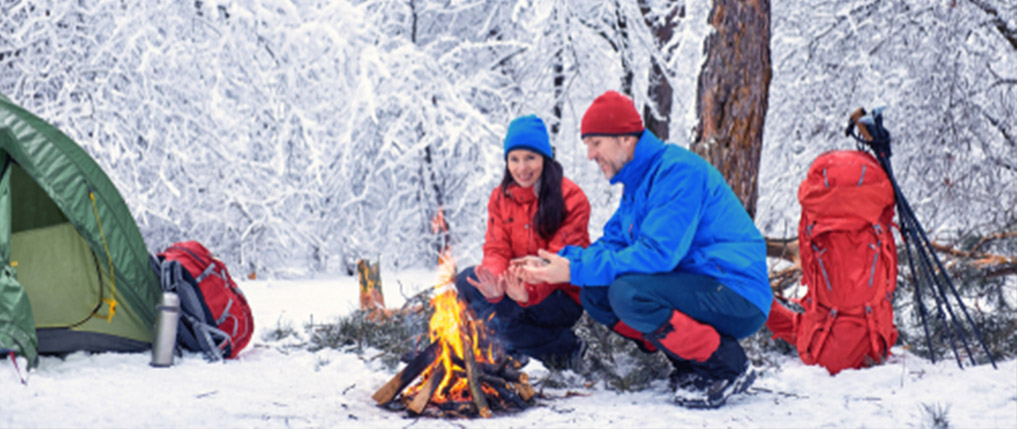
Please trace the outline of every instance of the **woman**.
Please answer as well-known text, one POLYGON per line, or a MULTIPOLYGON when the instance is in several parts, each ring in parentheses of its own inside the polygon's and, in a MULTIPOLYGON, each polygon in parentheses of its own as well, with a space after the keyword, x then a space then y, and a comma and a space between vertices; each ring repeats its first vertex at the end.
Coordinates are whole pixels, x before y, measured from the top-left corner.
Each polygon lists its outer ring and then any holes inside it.
POLYGON ((544 121, 532 114, 515 119, 510 124, 504 142, 506 165, 505 175, 500 186, 493 190, 488 205, 488 221, 482 262, 479 266, 467 268, 457 278, 456 285, 459 293, 482 320, 488 320, 488 325, 510 354, 530 356, 540 360, 549 368, 563 369, 574 365, 584 346, 570 328, 582 314, 577 287, 567 284, 524 284, 509 266, 512 259, 535 254, 540 249, 556 252, 566 245, 589 246, 588 225, 590 206, 586 196, 576 184, 563 177, 561 165, 554 159, 544 121))

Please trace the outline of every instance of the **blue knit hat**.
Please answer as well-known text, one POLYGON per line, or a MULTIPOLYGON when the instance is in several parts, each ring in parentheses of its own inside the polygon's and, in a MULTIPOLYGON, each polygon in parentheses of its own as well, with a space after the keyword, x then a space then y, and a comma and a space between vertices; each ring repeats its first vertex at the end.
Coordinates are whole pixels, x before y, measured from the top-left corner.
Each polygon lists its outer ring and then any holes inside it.
POLYGON ((504 155, 507 160, 509 152, 516 149, 527 149, 544 155, 549 158, 553 158, 553 153, 549 140, 549 136, 545 124, 540 118, 535 115, 527 115, 515 119, 509 125, 506 136, 504 140, 504 155))

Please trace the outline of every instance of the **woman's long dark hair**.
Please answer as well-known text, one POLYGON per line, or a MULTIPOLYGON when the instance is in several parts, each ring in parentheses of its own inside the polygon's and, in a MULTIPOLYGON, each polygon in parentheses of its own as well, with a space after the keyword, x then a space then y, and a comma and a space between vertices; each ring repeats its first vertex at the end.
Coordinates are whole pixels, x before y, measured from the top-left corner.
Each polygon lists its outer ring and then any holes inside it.
MULTIPOLYGON (((539 182, 538 197, 538 208, 533 220, 537 231, 542 238, 549 240, 557 231, 566 218, 565 202, 562 191, 563 168, 555 159, 542 155, 544 160, 543 167, 539 182)), ((506 164, 504 176, 500 186, 503 192, 507 192, 508 186, 514 182, 506 164)))

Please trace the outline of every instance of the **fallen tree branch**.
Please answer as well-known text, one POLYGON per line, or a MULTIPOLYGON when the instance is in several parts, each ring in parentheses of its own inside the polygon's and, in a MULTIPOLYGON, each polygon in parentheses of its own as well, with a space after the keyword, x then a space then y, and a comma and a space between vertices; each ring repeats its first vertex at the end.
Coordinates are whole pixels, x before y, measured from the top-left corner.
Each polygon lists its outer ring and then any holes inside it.
POLYGON ((1014 231, 1004 232, 989 235, 984 237, 978 241, 971 251, 976 253, 981 246, 987 242, 995 240, 1001 240, 1001 239, 1017 237, 1017 230, 1014 231))
POLYGON ((997 277, 1007 275, 1017 275, 1017 264, 1008 266, 996 269, 991 269, 986 273, 986 277, 997 277))
POLYGON ((798 238, 794 237, 791 238, 765 238, 766 246, 767 256, 782 259, 791 262, 797 266, 800 265, 800 258, 798 238))
POLYGON ((770 275, 769 278, 771 289, 776 296, 783 297, 784 295, 784 289, 800 281, 802 274, 800 266, 796 265, 770 275))
POLYGON ((974 245, 970 251, 961 250, 954 247, 933 242, 930 244, 933 249, 942 253, 958 258, 959 262, 972 266, 983 271, 986 277, 995 277, 1014 274, 1017 274, 1017 256, 1007 256, 977 251, 984 244, 990 241, 1017 237, 1017 231, 1010 231, 993 234, 982 238, 974 245))
POLYGON ((966 251, 960 250, 954 247, 932 242, 931 247, 936 250, 943 253, 960 258, 967 259, 970 264, 980 268, 994 268, 1003 265, 1017 265, 1017 257, 1011 257, 995 254, 972 251, 966 251))

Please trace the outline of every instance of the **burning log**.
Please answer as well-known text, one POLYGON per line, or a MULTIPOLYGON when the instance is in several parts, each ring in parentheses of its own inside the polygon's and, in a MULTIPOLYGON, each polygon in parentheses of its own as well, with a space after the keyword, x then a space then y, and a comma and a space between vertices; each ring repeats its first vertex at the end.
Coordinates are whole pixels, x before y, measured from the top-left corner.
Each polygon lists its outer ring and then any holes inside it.
POLYGON ((520 371, 519 369, 521 365, 518 360, 505 356, 507 357, 498 364, 488 363, 481 363, 480 365, 485 372, 492 375, 503 378, 512 382, 519 382, 528 383, 528 375, 520 371))
POLYGON ((399 372, 375 393, 372 398, 380 405, 390 402, 398 394, 417 378, 420 374, 435 362, 440 347, 438 341, 429 345, 426 349, 411 360, 404 369, 399 372))
MULTIPOLYGON (((534 397, 536 393, 532 386, 530 385, 528 381, 523 381, 515 384, 517 390, 521 398, 525 401, 530 401, 534 397)), ((521 374, 525 376, 527 374, 521 374)))
MULTIPOLYGON (((392 405, 401 405, 412 414, 440 417, 492 417, 492 407, 498 410, 524 409, 535 395, 527 375, 520 371, 522 364, 501 352, 500 347, 487 337, 482 321, 474 319, 464 303, 459 300, 453 286, 445 291, 434 296, 430 303, 434 310, 430 320, 428 335, 431 345, 411 360, 408 365, 373 395, 374 400, 392 410, 398 409, 392 405), (416 385, 407 387, 422 375, 423 380, 416 385)), ((451 285, 454 280, 454 264, 447 252, 443 252, 440 268, 452 268, 441 287, 451 285)))
POLYGON ((498 397, 505 401, 514 405, 520 409, 525 409, 527 405, 525 401, 515 389, 512 383, 498 377, 487 374, 481 374, 480 379, 483 383, 491 387, 498 393, 498 397))
POLYGON ((438 362, 422 388, 413 399, 407 408, 417 415, 421 414, 429 402, 444 378, 446 371, 444 365, 438 362))
POLYGON ((443 379, 448 375, 443 363, 438 357, 442 349, 429 347, 408 364, 406 368, 375 393, 374 398, 380 404, 388 403, 404 390, 408 392, 417 391, 409 398, 404 396, 403 402, 408 404, 405 408, 414 414, 444 417, 491 417, 494 409, 507 410, 527 408, 535 393, 527 374, 517 370, 507 372, 515 379, 506 378, 502 369, 511 367, 511 363, 506 366, 504 361, 496 364, 479 362, 468 353, 463 358, 453 357, 450 361, 453 366, 452 380, 465 380, 466 395, 459 396, 450 392, 457 381, 451 381, 441 388, 443 379), (421 374, 427 374, 418 389, 410 389, 404 380, 412 380, 421 374), (434 406, 434 411, 428 412, 428 406, 434 406), (428 357, 433 361, 426 365, 428 357), (416 369, 422 366, 423 370, 416 369))
POLYGON ((472 352, 473 348, 469 337, 465 337, 463 342, 465 346, 464 358, 469 390, 472 398, 478 409, 478 412, 481 417, 487 418, 491 417, 491 411, 482 388, 480 384, 478 371, 476 360, 472 352))

